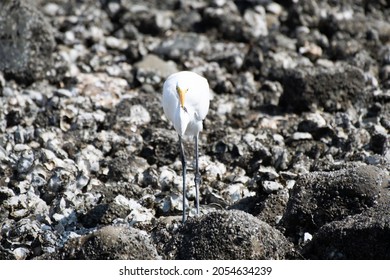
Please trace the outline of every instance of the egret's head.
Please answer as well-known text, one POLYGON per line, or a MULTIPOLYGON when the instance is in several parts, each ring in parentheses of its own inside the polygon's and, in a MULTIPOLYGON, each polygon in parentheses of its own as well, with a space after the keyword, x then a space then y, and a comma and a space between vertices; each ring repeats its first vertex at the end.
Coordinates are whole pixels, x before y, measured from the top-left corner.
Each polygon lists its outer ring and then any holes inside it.
POLYGON ((176 86, 176 90, 179 97, 180 106, 184 109, 185 107, 185 96, 188 90, 188 88, 186 88, 180 85, 179 82, 178 82, 176 86))

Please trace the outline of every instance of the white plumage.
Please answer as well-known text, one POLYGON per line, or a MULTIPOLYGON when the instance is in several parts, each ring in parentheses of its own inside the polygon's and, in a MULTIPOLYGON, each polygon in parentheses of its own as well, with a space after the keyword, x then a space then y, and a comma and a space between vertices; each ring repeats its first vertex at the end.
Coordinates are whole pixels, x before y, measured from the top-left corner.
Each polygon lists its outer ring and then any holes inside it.
POLYGON ((186 185, 185 181, 186 171, 186 162, 184 149, 182 141, 184 135, 194 136, 195 148, 196 170, 195 176, 196 198, 196 205, 197 213, 199 213, 199 191, 200 177, 198 165, 198 136, 203 127, 202 121, 204 120, 209 110, 210 96, 209 84, 205 78, 193 72, 187 71, 182 71, 177 73, 170 75, 165 82, 163 88, 163 96, 162 103, 164 112, 167 117, 172 123, 179 136, 179 141, 182 165, 183 165, 183 223, 186 219, 185 199, 186 185))
POLYGON ((207 80, 201 76, 193 72, 187 71, 183 71, 170 75, 164 83, 163 92, 163 106, 164 112, 169 120, 173 123, 175 129, 180 136, 189 135, 194 136, 202 130, 202 121, 206 116, 208 112, 210 97, 209 86, 207 80), (178 89, 182 90, 184 95, 184 103, 181 107, 179 96, 178 89))

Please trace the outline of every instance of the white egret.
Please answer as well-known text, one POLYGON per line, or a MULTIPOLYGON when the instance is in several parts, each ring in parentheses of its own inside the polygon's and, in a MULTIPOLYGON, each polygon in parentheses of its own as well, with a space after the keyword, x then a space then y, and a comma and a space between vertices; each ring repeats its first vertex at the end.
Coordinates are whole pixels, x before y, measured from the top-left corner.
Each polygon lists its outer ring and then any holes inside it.
POLYGON ((182 167, 183 185, 183 224, 186 220, 186 209, 185 205, 186 189, 186 160, 185 151, 182 138, 186 135, 193 136, 195 144, 195 179, 194 177, 196 192, 196 213, 199 214, 199 187, 201 179, 198 162, 198 143, 199 133, 203 127, 202 122, 208 113, 210 100, 210 93, 208 81, 203 77, 193 72, 187 71, 182 71, 177 73, 170 75, 165 82, 163 86, 163 96, 162 103, 164 112, 167 117, 172 123, 179 136, 179 144, 182 167))

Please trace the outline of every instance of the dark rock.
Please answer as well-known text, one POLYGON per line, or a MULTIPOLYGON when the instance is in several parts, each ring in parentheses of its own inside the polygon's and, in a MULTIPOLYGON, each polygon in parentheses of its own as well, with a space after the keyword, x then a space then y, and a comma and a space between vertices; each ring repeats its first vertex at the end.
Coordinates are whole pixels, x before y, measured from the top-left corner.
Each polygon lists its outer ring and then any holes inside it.
POLYGON ((251 214, 256 217, 260 220, 265 222, 272 226, 276 226, 279 222, 285 211, 287 203, 289 198, 288 191, 284 189, 278 192, 265 195, 264 194, 255 196, 249 197, 242 199, 233 205, 228 208, 230 209, 234 209, 243 211, 251 214))
POLYGON ((121 195, 132 198, 137 199, 139 198, 142 192, 140 186, 131 182, 126 181, 122 180, 117 181, 115 178, 110 178, 106 183, 95 187, 94 191, 98 193, 102 194, 103 198, 99 204, 105 205, 93 210, 87 214, 88 219, 91 219, 91 221, 96 221, 97 218, 100 221, 104 221, 101 219, 108 217, 112 217, 110 212, 107 213, 108 207, 110 207, 105 204, 109 204, 114 200, 116 196, 121 195), (105 216, 106 212, 108 216, 105 216))
POLYGON ((91 228, 95 227, 101 223, 102 219, 108 210, 109 206, 110 205, 104 204, 99 204, 89 211, 79 219, 82 222, 83 226, 87 228, 91 228))
POLYGON ((306 258, 313 259, 347 259, 351 260, 386 259, 390 259, 390 241, 388 237, 390 233, 390 209, 388 204, 376 207, 357 215, 350 216, 340 221, 332 222, 321 227, 310 242, 303 248, 303 254, 306 258))
POLYGON ((122 180, 131 181, 133 177, 137 172, 141 172, 145 170, 148 164, 147 164, 146 160, 140 157, 129 156, 125 154, 120 154, 112 160, 109 165, 109 172, 108 176, 115 181, 122 180))
POLYGON ((181 230, 177 234, 171 242, 167 244, 166 250, 176 250, 175 259, 262 259, 284 259, 293 254, 293 249, 291 245, 282 234, 270 226, 266 223, 259 220, 251 215, 241 211, 233 210, 229 211, 220 211, 212 212, 197 219, 189 219, 181 230), (220 237, 225 235, 225 239, 220 237))
POLYGON ((140 230, 134 228, 121 226, 106 226, 90 234, 82 236, 78 238, 72 239, 67 243, 62 251, 58 254, 61 259, 106 260, 135 260, 160 259, 155 247, 146 233, 140 230))
POLYGON ((280 105, 287 109, 291 109, 296 112, 309 111, 317 106, 329 112, 342 111, 353 106, 359 102, 366 102, 364 94, 364 78, 363 73, 359 68, 348 66, 329 68, 310 68, 312 67, 289 69, 285 70, 283 75, 280 79, 284 89, 283 95, 281 96, 280 105))
POLYGON ((0 8, 0 70, 3 71, 7 79, 14 79, 24 84, 29 84, 39 79, 45 78, 47 72, 52 65, 52 53, 54 49, 54 36, 50 25, 44 16, 30 1, 18 0, 1 1, 0 8))
POLYGON ((179 155, 179 150, 178 137, 176 132, 172 129, 169 130, 165 129, 156 129, 154 130, 146 129, 143 134, 145 145, 141 152, 141 156, 147 159, 150 164, 154 164, 163 165, 172 163, 179 155), (165 144, 169 142, 169 145, 165 144))
POLYGON ((382 67, 381 67, 379 75, 380 80, 381 78, 381 83, 383 84, 384 88, 389 89, 390 89, 390 65, 386 65, 382 67))
POLYGON ((170 10, 158 10, 151 7, 150 3, 141 2, 137 3, 132 2, 130 3, 124 2, 120 4, 122 5, 120 12, 116 13, 112 13, 113 19, 120 22, 122 26, 129 26, 129 22, 140 32, 144 34, 148 34, 156 36, 163 34, 163 32, 171 28, 172 24, 172 19, 173 15, 170 10))
POLYGON ((377 134, 372 135, 370 143, 371 148, 375 153, 382 154, 385 152, 389 142, 389 136, 385 134, 379 133, 375 133, 377 134))
POLYGON ((388 176, 385 171, 373 166, 363 166, 354 167, 328 172, 314 172, 300 176, 294 186, 284 215, 280 224, 285 228, 285 235, 293 237, 296 242, 306 232, 313 233, 317 231, 321 226, 330 222, 340 220, 350 215, 361 213, 368 208, 372 207, 381 200, 381 195, 384 196, 385 188, 388 184, 388 176))
POLYGON ((218 35, 216 36, 226 39, 239 42, 245 40, 243 29, 242 18, 236 5, 232 2, 224 2, 227 4, 222 7, 208 7, 204 10, 203 15, 202 25, 209 30, 214 30, 218 35))

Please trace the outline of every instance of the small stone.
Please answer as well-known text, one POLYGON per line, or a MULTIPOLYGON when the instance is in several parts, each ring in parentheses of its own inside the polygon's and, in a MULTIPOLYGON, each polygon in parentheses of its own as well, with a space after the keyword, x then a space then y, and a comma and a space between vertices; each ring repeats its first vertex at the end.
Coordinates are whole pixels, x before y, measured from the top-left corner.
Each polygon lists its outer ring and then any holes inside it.
POLYGON ((262 183, 263 189, 266 193, 270 193, 278 191, 283 189, 283 185, 280 184, 280 183, 272 181, 265 181, 263 182, 262 183))
MULTIPOLYGON (((254 10, 250 9, 246 10, 243 17, 246 25, 248 26, 247 28, 248 32, 252 38, 257 38, 262 36, 266 36, 268 35, 268 31, 267 24, 265 16, 265 11, 263 7, 261 6, 256 6, 254 10)), ((245 26, 244 29, 245 31, 245 26)))
POLYGON ((297 141, 302 140, 310 140, 312 139, 312 135, 310 133, 304 132, 295 132, 294 134, 293 132, 292 139, 297 141))
POLYGON ((303 132, 308 132, 310 133, 315 131, 318 130, 318 129, 326 126, 326 122, 325 120, 320 114, 316 113, 309 113, 305 115, 305 119, 301 122, 299 123, 298 127, 298 131, 303 132))
POLYGON ((229 184, 223 192, 222 190, 222 196, 231 204, 233 204, 242 199, 246 197, 254 196, 256 194, 253 192, 249 192, 245 185, 241 183, 235 183, 233 184, 229 184))
POLYGON ((190 52, 194 52, 196 54, 204 53, 208 51, 211 46, 209 41, 207 37, 203 35, 201 35, 194 33, 188 33, 182 34, 178 33, 171 38, 165 40, 158 46, 153 50, 158 54, 162 56, 166 56, 171 59, 175 59, 181 56, 186 55, 190 52))
POLYGON ((111 37, 106 37, 105 42, 106 46, 112 49, 124 50, 127 49, 128 45, 126 41, 124 40, 119 39, 115 37, 109 36, 111 37))
POLYGON ((279 176, 279 175, 276 171, 274 167, 270 166, 264 167, 266 166, 260 166, 258 171, 260 176, 261 176, 268 179, 268 180, 272 180, 278 178, 279 176))
POLYGON ((172 24, 172 18, 171 20, 172 14, 170 13, 157 12, 155 15, 155 21, 156 27, 161 31, 159 32, 163 32, 171 28, 172 24))
POLYGON ((157 85, 161 83, 163 79, 174 73, 178 71, 176 65, 173 61, 165 61, 154 55, 151 54, 144 57, 144 59, 136 63, 135 67, 137 70, 135 78, 142 84, 149 85, 157 85))
POLYGON ((56 96, 70 98, 75 96, 75 93, 70 91, 71 90, 65 89, 57 89, 54 93, 56 96))
POLYGON ((149 113, 147 109, 142 105, 133 105, 130 109, 130 113, 129 122, 137 126, 144 125, 148 124, 151 120, 150 114, 149 113))
POLYGON ((173 185, 174 178, 176 177, 176 172, 173 170, 166 168, 162 169, 164 170, 160 170, 159 175, 160 173, 159 179, 159 183, 161 187, 162 190, 169 190, 173 185))
POLYGON ((312 240, 313 237, 310 233, 306 232, 304 234, 304 238, 303 239, 304 243, 305 243, 312 240))
POLYGON ((16 260, 25 260, 30 253, 30 250, 26 248, 20 247, 13 250, 13 254, 16 260))
POLYGON ((211 182, 219 179, 223 177, 226 172, 226 167, 224 164, 216 162, 217 163, 214 163, 210 162, 205 169, 205 179, 206 179, 211 182))

